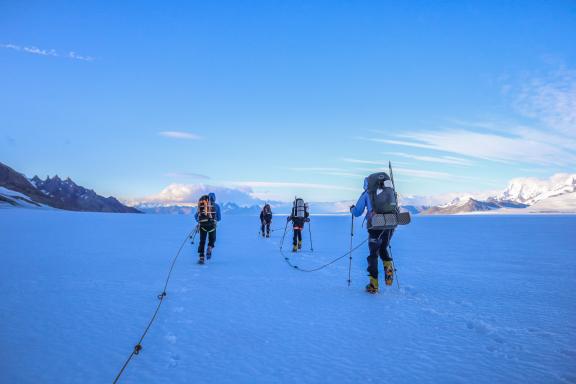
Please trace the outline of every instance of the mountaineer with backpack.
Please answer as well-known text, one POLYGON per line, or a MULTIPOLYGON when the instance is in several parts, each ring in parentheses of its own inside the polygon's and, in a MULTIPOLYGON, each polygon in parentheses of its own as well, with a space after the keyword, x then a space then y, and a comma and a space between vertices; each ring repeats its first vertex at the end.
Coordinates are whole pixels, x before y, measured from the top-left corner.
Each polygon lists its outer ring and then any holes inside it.
POLYGON ((198 249, 199 259, 198 264, 204 264, 205 260, 204 251, 205 253, 206 238, 208 238, 208 244, 206 252, 206 258, 211 259, 213 247, 214 249, 216 238, 216 230, 217 222, 221 220, 220 206, 215 203, 216 197, 214 193, 208 193, 210 194, 201 196, 198 202, 197 210, 195 214, 195 218, 198 224, 198 230, 200 234, 200 243, 198 249))
POLYGON ((292 252, 296 252, 301 249, 302 245, 302 232, 305 223, 310 221, 309 217, 308 206, 302 198, 295 198, 290 216, 287 217, 287 222, 293 221, 293 247, 292 252))
MULTIPOLYGON (((393 261, 388 251, 388 247, 396 226, 410 223, 410 216, 406 211, 400 214, 393 179, 384 172, 377 172, 364 179, 364 191, 359 198, 356 204, 350 207, 350 213, 357 218, 367 211, 366 216, 369 239, 369 249, 370 253, 367 259, 368 263, 369 283, 366 287, 366 291, 370 293, 378 293, 378 258, 383 259, 386 285, 392 285, 394 274, 394 266, 393 261)), ((391 166, 390 167, 390 175, 392 175, 391 166)))
POLYGON ((260 214, 261 228, 261 235, 266 237, 269 238, 271 230, 270 229, 272 218, 272 213, 271 208, 269 204, 265 204, 260 214))

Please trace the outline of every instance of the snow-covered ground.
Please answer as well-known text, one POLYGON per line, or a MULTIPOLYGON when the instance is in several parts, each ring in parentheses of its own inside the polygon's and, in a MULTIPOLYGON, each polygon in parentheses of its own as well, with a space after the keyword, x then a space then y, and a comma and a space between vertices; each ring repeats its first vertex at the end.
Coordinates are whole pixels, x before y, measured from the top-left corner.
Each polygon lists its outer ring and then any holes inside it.
MULTIPOLYGON (((257 238, 258 220, 254 217, 226 217, 220 227, 213 261, 203 267, 196 264, 195 250, 188 244, 177 264, 162 311, 143 344, 144 350, 129 364, 121 383, 576 383, 576 216, 534 216, 414 217, 412 224, 399 230, 392 241, 401 287, 387 287, 378 296, 364 293, 366 248, 354 253, 352 287, 347 288, 347 258, 318 273, 303 273, 289 269, 277 250, 282 231, 276 231, 270 240, 257 238)), ((192 225, 190 216, 77 213, 57 211, 7 209, 0 212, 0 360, 0 383, 110 383, 139 337, 156 304, 170 259, 192 225)), ((293 262, 304 267, 314 266, 346 252, 349 245, 349 217, 312 217, 312 229, 315 252, 296 255, 293 262)), ((356 244, 366 237, 363 229, 357 228, 356 244)), ((276 218, 272 227, 283 227, 284 220, 276 218)))

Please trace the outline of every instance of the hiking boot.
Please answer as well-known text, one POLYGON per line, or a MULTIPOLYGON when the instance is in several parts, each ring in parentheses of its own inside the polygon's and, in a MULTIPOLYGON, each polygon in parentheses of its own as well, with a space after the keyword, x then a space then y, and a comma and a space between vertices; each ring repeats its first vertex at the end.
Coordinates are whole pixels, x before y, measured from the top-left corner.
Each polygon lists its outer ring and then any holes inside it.
POLYGON ((394 269, 393 265, 392 260, 387 260, 385 261, 384 262, 385 282, 385 283, 388 287, 389 286, 393 284, 394 273, 394 269))
POLYGON ((208 246, 207 250, 207 254, 206 255, 208 260, 210 260, 212 256, 212 251, 213 247, 209 246, 208 246))
POLYGON ((269 231, 266 235, 267 238, 270 238, 270 234, 269 231))
POLYGON ((292 250, 292 252, 297 252, 298 248, 296 244, 294 244, 292 250))
POLYGON ((204 254, 199 254, 199 257, 198 264, 203 264, 205 263, 205 259, 204 254))
POLYGON ((368 285, 366 285, 366 291, 369 293, 377 293, 378 291, 378 279, 371 276, 370 277, 370 281, 368 285))
POLYGON ((297 246, 299 251, 302 247, 302 241, 298 241, 298 245, 297 246))

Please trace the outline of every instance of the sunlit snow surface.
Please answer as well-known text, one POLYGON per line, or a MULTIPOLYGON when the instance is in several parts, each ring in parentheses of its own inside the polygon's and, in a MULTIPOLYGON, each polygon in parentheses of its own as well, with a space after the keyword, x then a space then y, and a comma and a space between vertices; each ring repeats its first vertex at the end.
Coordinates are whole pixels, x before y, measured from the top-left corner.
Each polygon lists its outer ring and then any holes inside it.
MULTIPOLYGON (((259 239, 257 217, 225 217, 219 229, 214 259, 205 266, 197 265, 194 247, 187 245, 176 267, 160 316, 143 343, 144 350, 128 365, 122 383, 575 383, 576 376, 576 216, 477 216, 473 217, 417 217, 394 235, 393 248, 401 287, 386 287, 379 295, 364 294, 366 246, 354 254, 351 288, 346 287, 348 258, 314 274, 291 270, 277 251, 282 231, 275 231, 271 239, 259 239)), ((110 383, 135 344, 154 309, 169 262, 192 225, 190 216, 77 213, 15 209, 0 211, 0 383, 110 383)), ((311 217, 315 253, 295 255, 292 263, 311 268, 347 251, 351 224, 348 217, 311 217)), ((366 237, 357 220, 356 244, 366 237)), ((283 228, 284 220, 276 217, 272 227, 283 228)))

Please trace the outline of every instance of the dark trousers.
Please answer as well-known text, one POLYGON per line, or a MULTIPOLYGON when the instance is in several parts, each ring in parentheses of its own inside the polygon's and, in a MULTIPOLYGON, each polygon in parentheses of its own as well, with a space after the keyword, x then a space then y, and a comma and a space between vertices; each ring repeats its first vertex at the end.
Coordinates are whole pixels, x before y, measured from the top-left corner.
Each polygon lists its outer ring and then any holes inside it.
POLYGON ((271 221, 262 220, 261 223, 261 231, 262 235, 267 234, 269 235, 270 233, 270 229, 271 221))
POLYGON ((294 227, 293 232, 293 245, 297 245, 299 240, 301 243, 302 239, 302 227, 294 227))
POLYGON ((378 277, 378 259, 380 258, 384 261, 392 260, 389 255, 388 250, 388 246, 394 230, 387 229, 389 230, 369 230, 369 248, 370 254, 367 258, 368 264, 367 270, 369 275, 377 279, 378 277))
POLYGON ((206 226, 200 225, 199 232, 200 237, 200 241, 198 249, 198 254, 204 254, 205 247, 206 243, 206 239, 208 238, 208 247, 214 247, 216 239, 216 228, 214 225, 210 226, 206 226))

